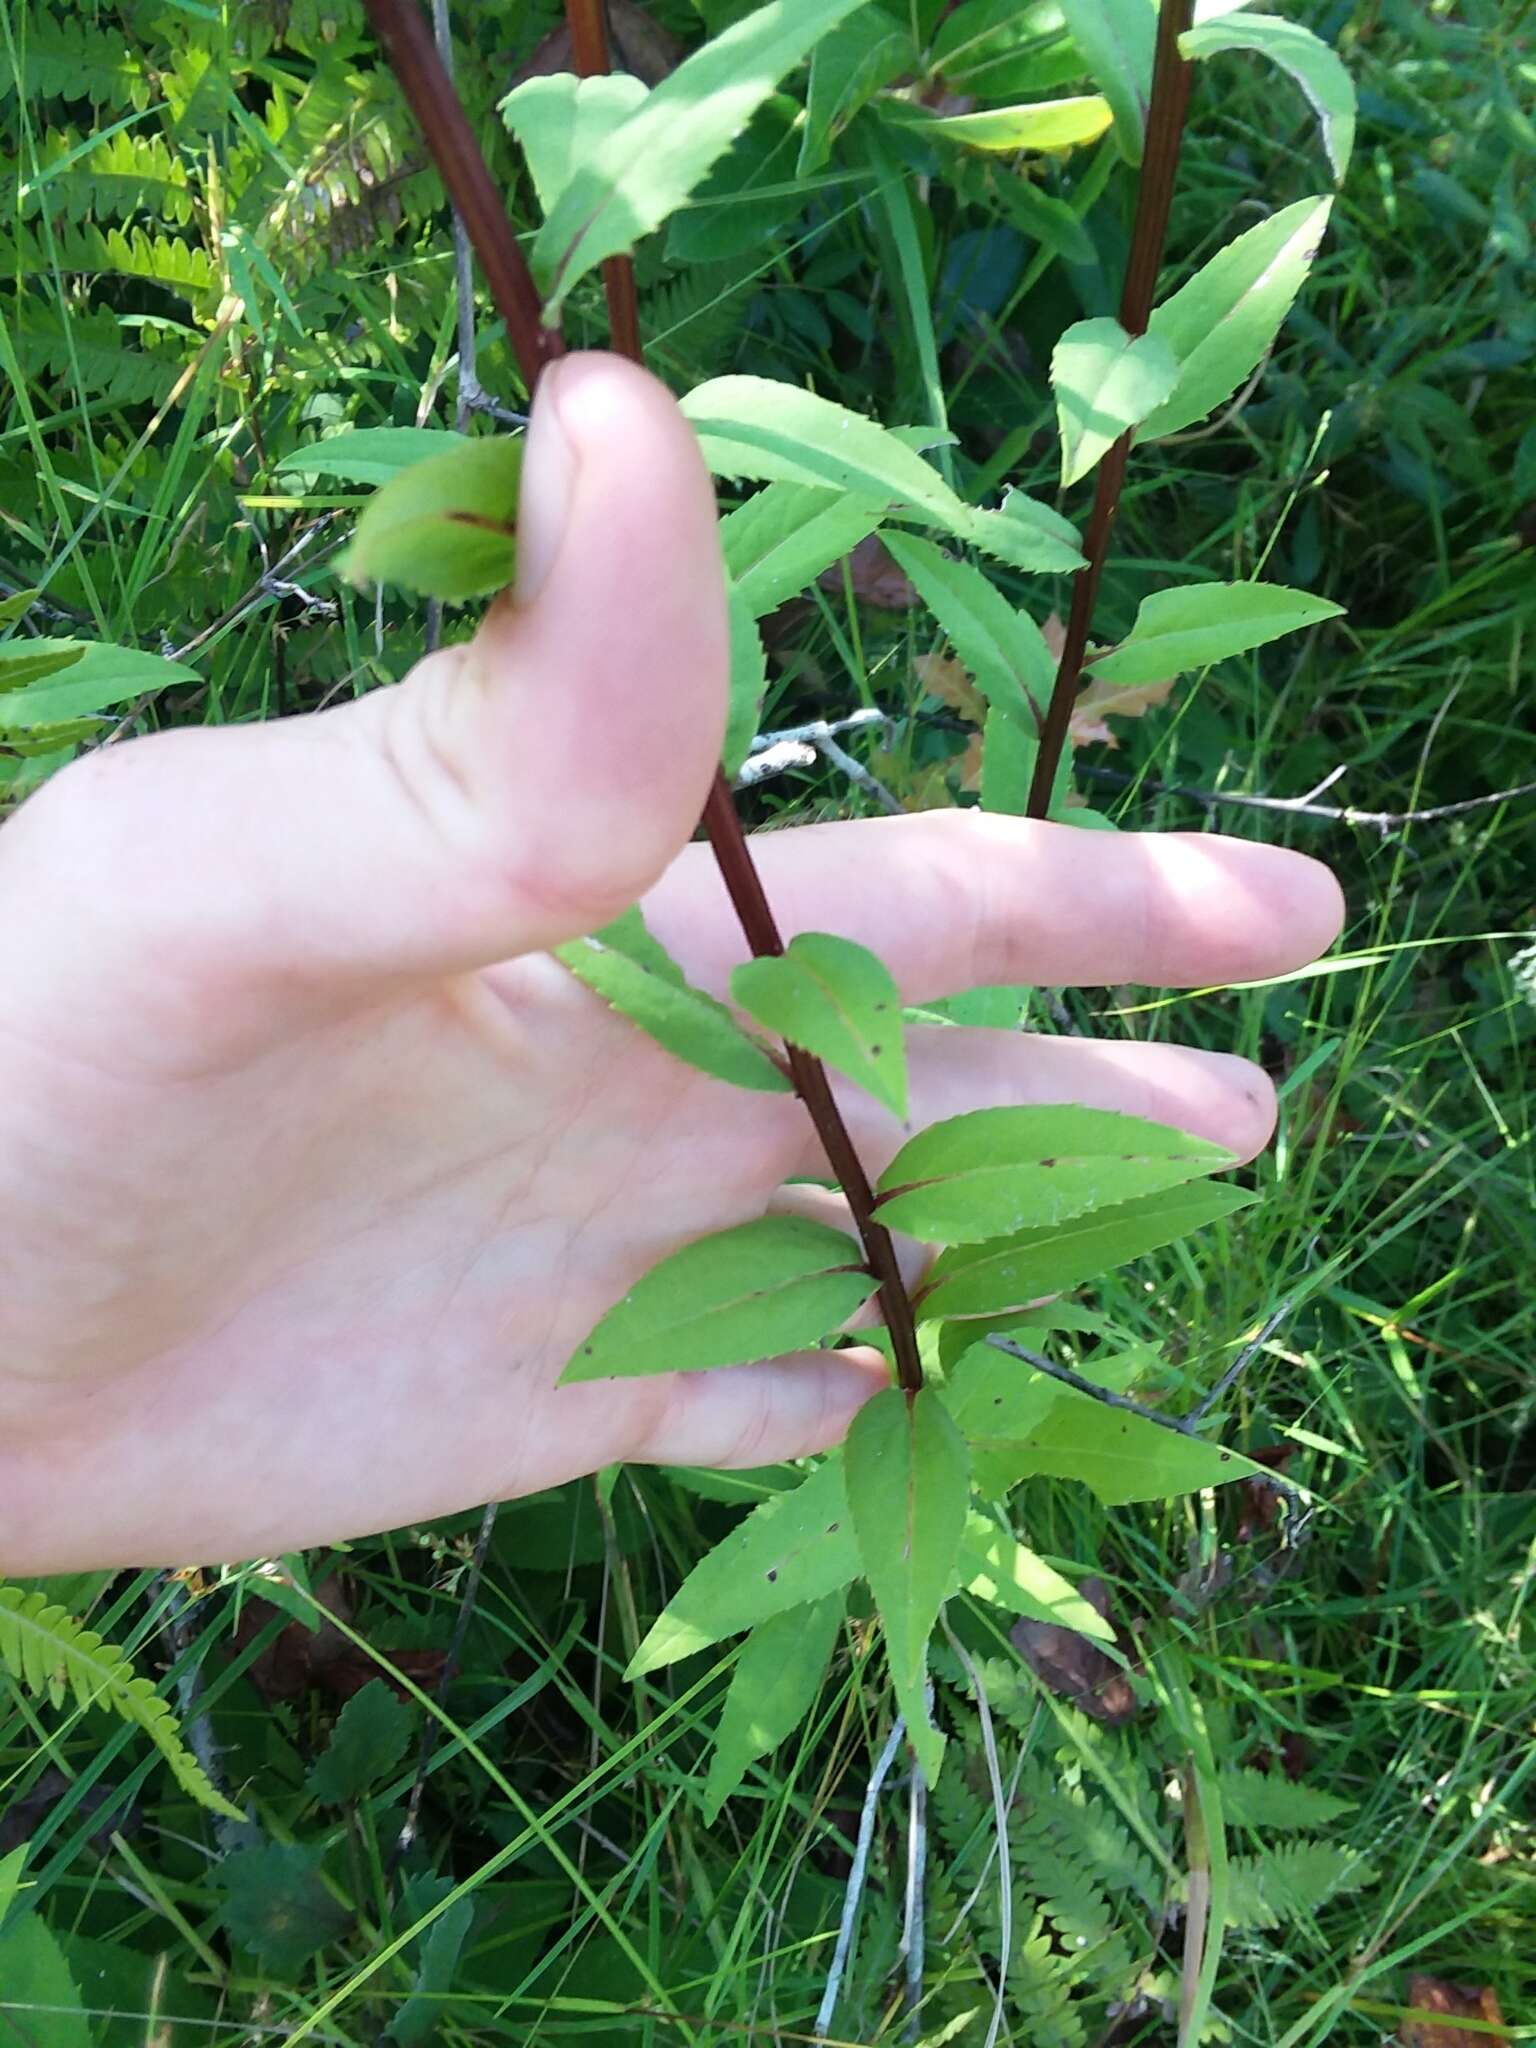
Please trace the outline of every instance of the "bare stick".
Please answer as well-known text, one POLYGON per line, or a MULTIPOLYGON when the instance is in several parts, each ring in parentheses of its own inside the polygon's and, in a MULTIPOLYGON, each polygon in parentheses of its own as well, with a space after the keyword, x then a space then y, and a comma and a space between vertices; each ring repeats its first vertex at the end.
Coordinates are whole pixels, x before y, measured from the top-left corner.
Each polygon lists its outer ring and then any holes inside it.
POLYGON ((828 2033, 847 1966, 866 1878, 879 1793, 899 1751, 905 1732, 905 1722, 898 1716, 874 1766, 861 1812, 853 1862, 849 1874, 832 1965, 815 2022, 816 2036, 828 2033))
POLYGON ((1050 1378, 1109 1407, 1135 1415, 1160 1427, 1185 1436, 1192 1434, 1194 1418, 1170 1417, 1129 1397, 1106 1388, 1066 1367, 1057 1364, 1043 1355, 994 1333, 985 1339, 988 1344, 1030 1365, 1050 1378))
MULTIPOLYGON (((1165 242, 1190 86, 1190 65, 1179 51, 1178 38, 1189 25, 1193 0, 1160 0, 1153 78, 1147 116, 1146 144, 1129 255, 1119 311, 1120 324, 1134 337, 1146 331, 1165 242)), ((1134 431, 1130 429, 1116 440, 1099 465, 1093 505, 1085 538, 1085 567, 1076 574, 1058 669, 1042 732, 1027 805, 1028 816, 1044 818, 1064 747, 1134 431)))
POLYGON ((1194 1409, 1188 1419, 1191 1424, 1197 1424, 1230 1392, 1252 1361, 1297 1306, 1297 1298, 1293 1296, 1282 1302, 1194 1409))
POLYGON ((1011 1958, 1013 1922, 1012 1876, 1007 1827, 1009 1799, 1003 1787, 993 1723, 983 1681, 970 1656, 945 1618, 944 1627, 951 1648, 967 1676, 975 1699, 993 1802, 999 1870, 1000 1935, 997 1962, 997 1984, 993 2015, 982 2048, 995 2048, 1004 2018, 1007 1976, 1011 1958))
POLYGON ((1285 798, 1239 792, 1213 791, 1136 776, 1094 764, 1081 765, 1077 771, 1089 779, 1124 787, 1134 786, 1154 794, 1185 798, 1209 806, 1221 805, 1321 819, 1356 826, 1371 826, 1384 831, 1420 823, 1437 822, 1536 795, 1536 780, 1450 803, 1398 812, 1360 810, 1351 806, 1329 806, 1316 803, 1311 797, 1285 798))

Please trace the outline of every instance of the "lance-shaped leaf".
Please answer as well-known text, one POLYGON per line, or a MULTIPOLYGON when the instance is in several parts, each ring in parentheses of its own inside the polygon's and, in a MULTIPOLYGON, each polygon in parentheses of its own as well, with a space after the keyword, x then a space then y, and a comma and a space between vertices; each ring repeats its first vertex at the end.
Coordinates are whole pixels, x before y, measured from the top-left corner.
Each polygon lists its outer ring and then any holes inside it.
POLYGON ((648 1271, 606 1315, 573 1354, 560 1383, 699 1370, 744 1363, 815 1345, 834 1331, 875 1291, 875 1282, 863 1268, 858 1243, 840 1231, 801 1217, 764 1217, 696 1240, 648 1271))
POLYGON ((735 779, 758 731, 767 678, 765 647, 750 604, 739 588, 732 584, 726 591, 729 638, 729 678, 727 724, 722 743, 721 768, 727 780, 735 779))
POLYGON ((1122 1410, 1109 1409, 1085 1395, 1062 1388, 1062 1398, 1053 1404, 1026 1443, 1015 1452, 1017 1477, 1039 1474, 1082 1481, 1108 1506, 1166 1498, 1247 1478, 1269 1479, 1268 1469, 1237 1453, 1122 1410))
POLYGON ((1075 0, 1066 14, 1067 27, 1092 76, 1113 109, 1117 145, 1128 162, 1141 163, 1155 51, 1157 9, 1156 0, 1075 0))
POLYGON ((10 692, 65 669, 80 661, 85 651, 85 643, 72 640, 53 640, 20 638, 0 646, 0 692, 10 692))
POLYGON ((763 1501, 695 1566, 640 1645, 625 1674, 630 1680, 654 1671, 787 1610, 817 1600, 847 1585, 860 1572, 859 1553, 849 1514, 842 1456, 834 1455, 793 1490, 763 1501))
POLYGON ((584 78, 563 72, 529 78, 505 97, 500 108, 505 125, 522 147, 540 206, 546 216, 552 212, 574 175, 585 168, 599 145, 646 101, 648 87, 632 73, 619 72, 584 78))
POLYGON ((926 1387, 911 1397, 896 1387, 876 1395, 856 1415, 844 1449, 847 1492, 861 1559, 883 1622, 893 1676, 909 1685, 922 1678, 929 1636, 953 1581, 969 1502, 969 1459, 964 1439, 933 1389, 926 1387))
POLYGON ((756 1624, 736 1664, 719 1723, 703 1798, 703 1823, 712 1827, 726 1799, 737 1789, 751 1763, 779 1747, 799 1726, 817 1700, 846 1604, 840 1590, 756 1624))
POLYGON ((1131 634, 1119 646, 1089 663, 1094 674, 1106 681, 1127 685, 1157 681, 1186 670, 1204 667, 1342 613, 1343 606, 1311 593, 1269 583, 1203 583, 1157 592, 1142 601, 1131 634))
POLYGON ((1103 1641, 1114 1641, 1114 1629, 1067 1579, 986 1516, 973 1512, 968 1516, 961 1549, 961 1583, 968 1592, 990 1604, 1030 1619, 1051 1623, 1103 1641))
POLYGON ((680 403, 695 428, 707 462, 716 475, 806 485, 851 495, 883 511, 895 504, 896 516, 939 528, 1022 568, 1053 572, 1082 566, 1074 528, 1052 510, 1014 491, 997 511, 966 505, 902 435, 923 430, 893 430, 798 386, 750 376, 728 376, 697 385, 680 403))
POLYGON ((880 507, 818 487, 789 482, 769 484, 721 522, 720 535, 728 576, 753 617, 762 617, 814 582, 823 572, 845 556, 880 523, 880 507))
POLYGON ((968 148, 991 152, 1048 151, 1065 150, 1096 140, 1109 127, 1113 113, 1107 100, 1097 94, 1022 104, 950 116, 927 115, 896 100, 886 108, 887 117, 917 129, 926 137, 936 137, 968 148))
POLYGON ((1151 315, 1148 331, 1167 343, 1179 361, 1179 377, 1171 394, 1137 429, 1138 441, 1174 433, 1201 419, 1231 397, 1266 354, 1306 275, 1324 233, 1333 201, 1319 196, 1295 202, 1225 246, 1151 315))
POLYGON ((817 44, 811 58, 804 125, 796 175, 801 180, 821 169, 830 156, 832 141, 878 89, 917 67, 911 31, 899 26, 880 8, 864 7, 857 10, 817 44))
POLYGON ((1053 686, 1055 666, 1038 625, 1025 613, 1015 608, 979 569, 946 555, 932 543, 917 537, 893 532, 885 535, 887 548, 914 585, 986 698, 1032 737, 1038 730, 1036 711, 1042 716, 1053 686))
POLYGON ((565 187, 535 241, 532 267, 549 294, 547 312, 553 315, 575 282, 608 256, 630 248, 684 202, 779 82, 862 0, 773 0, 707 42, 650 92, 640 107, 592 148, 565 187))
POLYGON ((402 472, 432 458, 473 446, 468 437, 444 428, 386 427, 348 430, 291 451, 280 459, 278 467, 283 477, 328 477, 369 486, 382 486, 402 472))
POLYGON ((854 941, 820 932, 796 935, 782 956, 753 959, 735 969, 730 977, 732 998, 761 1024, 834 1066, 902 1118, 907 1114, 907 1076, 900 995, 888 970, 876 955, 854 941))
POLYGON ((40 587, 31 587, 16 591, 0 600, 0 625, 8 625, 22 618, 41 594, 40 587))
POLYGON ((877 1216, 889 1227, 946 1244, 973 1242, 1024 1229, 1056 1225, 1088 1211, 1178 1184, 1233 1163, 1229 1154, 1206 1141, 1168 1127, 1113 1112, 1061 1105, 974 1110, 932 1125, 903 1146, 878 1182, 877 1216))
POLYGON ((55 649, 69 646, 73 650, 59 680, 0 695, 0 732, 27 733, 68 725, 134 698, 150 695, 176 682, 200 682, 198 672, 185 664, 138 649, 93 642, 51 642, 55 649))
POLYGON ((645 927, 642 911, 636 906, 593 935, 556 948, 556 957, 587 985, 678 1059, 732 1085, 764 1092, 788 1093, 791 1085, 762 1047, 742 1030, 724 1003, 687 983, 683 971, 645 927))
POLYGON ((1356 120, 1354 87, 1348 72, 1332 47, 1299 22, 1277 16, 1238 11, 1195 26, 1179 37, 1183 54, 1197 60, 1228 50, 1253 51, 1268 57, 1295 80, 1319 117, 1325 149, 1337 180, 1343 180, 1352 151, 1356 120))
POLYGON ((337 566, 356 587, 381 582, 449 602, 460 602, 495 591, 511 581, 515 570, 515 527, 523 451, 523 440, 499 437, 467 442, 411 466, 379 489, 361 513, 352 542, 337 566))
POLYGON ((944 1250, 929 1270, 916 1306, 922 1319, 993 1316, 1023 1307, 1039 1297, 1079 1285, 1258 1201, 1257 1194, 1228 1183, 1193 1183, 1117 1204, 1054 1226, 944 1250))
POLYGON ((1119 436, 1151 414, 1172 392, 1180 370, 1170 345, 1153 332, 1132 338, 1116 319, 1104 317, 1077 322, 1063 333, 1053 352, 1051 373, 1056 399, 1062 451, 1062 485, 1069 485, 1088 473, 1119 436))
MULTIPOLYGON (((947 1406, 970 1446, 974 1480, 983 1498, 1000 1499, 1038 1469, 1032 1458, 1032 1441, 1064 1390, 1060 1382, 1022 1359, 983 1339, 961 1355, 943 1392, 947 1406)), ((1075 1368, 1082 1377, 1109 1391, 1122 1392, 1158 1361, 1149 1346, 1137 1346, 1123 1352, 1098 1352, 1075 1368)), ((1028 1328, 1018 1329, 1002 1323, 998 1334, 1018 1336, 1025 1345, 1040 1341, 1028 1328)))

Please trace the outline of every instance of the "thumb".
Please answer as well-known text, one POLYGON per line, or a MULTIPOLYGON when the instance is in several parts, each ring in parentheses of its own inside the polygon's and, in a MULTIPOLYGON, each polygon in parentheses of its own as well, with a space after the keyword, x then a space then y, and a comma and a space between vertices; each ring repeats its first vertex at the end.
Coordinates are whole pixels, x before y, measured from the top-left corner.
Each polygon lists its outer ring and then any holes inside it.
POLYGON ((417 980, 472 969, 590 931, 642 895, 692 835, 718 759, 726 710, 728 636, 713 490, 692 431, 659 381, 617 357, 593 354, 562 358, 543 374, 529 431, 519 528, 520 570, 516 593, 496 600, 473 642, 430 656, 402 683, 335 710, 256 727, 180 731, 101 750, 56 777, 8 823, 0 853, 0 897, 48 923, 48 963, 55 982, 99 988, 120 955, 141 988, 158 963, 175 963, 177 1013, 241 1015, 265 1033, 417 980))

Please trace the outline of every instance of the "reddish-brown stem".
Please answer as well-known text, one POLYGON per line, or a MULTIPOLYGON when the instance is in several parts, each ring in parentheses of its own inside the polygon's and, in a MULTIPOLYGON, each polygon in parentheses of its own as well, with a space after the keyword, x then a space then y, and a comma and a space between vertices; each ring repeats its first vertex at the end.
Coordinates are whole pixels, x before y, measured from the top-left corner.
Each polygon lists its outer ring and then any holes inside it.
MULTIPOLYGON (((1133 336, 1146 332, 1165 243, 1190 88, 1191 66, 1178 49, 1178 37, 1189 27, 1193 0, 1161 0, 1143 165, 1119 313, 1120 324, 1133 336)), ((1094 499, 1084 542, 1085 566, 1076 575, 1051 699, 1043 727, 1027 805, 1028 816, 1045 817, 1065 743, 1133 437, 1130 429, 1114 443, 1099 465, 1094 499)))
MULTIPOLYGON (((560 338, 543 325, 540 298, 508 217, 416 0, 364 0, 371 22, 400 81, 471 242, 531 393, 545 364, 561 352, 560 338)), ((880 1294, 901 1385, 911 1396, 924 1384, 913 1317, 890 1234, 874 1215, 874 1195, 820 1062, 796 1048, 789 1048, 790 1074, 845 1194, 880 1294)), ((755 956, 782 954, 784 948, 724 775, 717 772, 701 819, 749 947, 755 956)), ((641 361, 632 264, 627 257, 614 257, 604 266, 614 348, 641 361)), ((574 55, 585 76, 608 68, 602 0, 567 0, 574 55)))

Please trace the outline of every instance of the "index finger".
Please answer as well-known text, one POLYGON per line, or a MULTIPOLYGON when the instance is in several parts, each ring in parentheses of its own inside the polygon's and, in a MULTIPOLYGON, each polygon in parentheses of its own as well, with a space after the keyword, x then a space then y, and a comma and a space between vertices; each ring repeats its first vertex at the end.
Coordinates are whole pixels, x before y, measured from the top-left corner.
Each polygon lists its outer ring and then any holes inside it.
MULTIPOLYGON (((751 847, 783 937, 807 930, 835 931, 867 945, 889 965, 906 1002, 928 1002, 977 986, 1028 982, 1050 986, 1134 983, 1193 988, 1286 973, 1318 957, 1339 934, 1345 909, 1338 883, 1324 864, 1289 850, 1211 834, 1107 832, 966 810, 810 826, 754 836, 751 847)), ((745 945, 706 846, 686 850, 645 903, 646 919, 703 985, 723 992, 731 969, 745 957, 745 945)))

